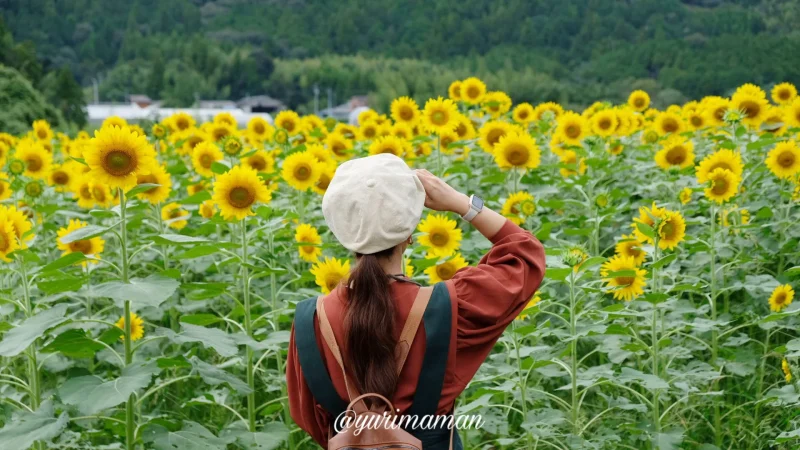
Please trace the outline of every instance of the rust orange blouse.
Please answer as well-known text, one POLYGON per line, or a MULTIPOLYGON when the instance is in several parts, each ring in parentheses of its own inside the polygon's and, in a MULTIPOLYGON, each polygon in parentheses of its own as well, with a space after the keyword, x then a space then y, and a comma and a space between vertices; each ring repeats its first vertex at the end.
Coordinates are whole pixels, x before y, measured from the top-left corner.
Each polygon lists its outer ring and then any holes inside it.
MULTIPOLYGON (((444 383, 437 414, 449 414, 455 400, 465 388, 489 354, 504 330, 524 308, 541 283, 545 269, 545 258, 543 246, 534 236, 508 220, 498 233, 491 239, 492 247, 476 266, 463 268, 446 282, 453 310, 452 334, 444 383)), ((314 399, 303 375, 298 357, 293 327, 289 345, 286 375, 291 416, 299 426, 310 434, 315 441, 325 448, 327 444, 327 431, 332 418, 314 399)), ((411 405, 425 354, 424 327, 420 327, 398 381, 397 391, 391 400, 396 408, 405 413, 411 405)), ((390 285, 397 306, 395 335, 398 339, 419 288, 413 283, 395 282, 390 285)), ((346 290, 340 287, 325 297, 325 307, 337 341, 341 343, 345 342, 345 331, 342 326, 346 305, 346 290)), ((342 373, 329 348, 324 344, 317 319, 315 321, 317 344, 335 388, 342 400, 347 399, 347 393, 342 373)))

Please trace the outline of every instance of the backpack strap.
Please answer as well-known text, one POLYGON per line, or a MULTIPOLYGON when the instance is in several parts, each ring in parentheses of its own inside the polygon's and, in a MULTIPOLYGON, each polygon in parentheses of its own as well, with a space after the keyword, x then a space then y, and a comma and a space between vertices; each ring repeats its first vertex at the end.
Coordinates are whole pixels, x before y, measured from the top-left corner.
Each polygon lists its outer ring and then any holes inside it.
POLYGON ((362 396, 358 391, 355 384, 345 370, 343 361, 340 349, 336 341, 335 336, 324 308, 323 296, 322 295, 317 298, 316 304, 316 308, 319 318, 320 328, 324 341, 330 349, 342 371, 347 389, 349 400, 353 400, 362 396))
POLYGON ((417 333, 430 300, 433 291, 433 287, 421 287, 418 292, 399 338, 396 351, 397 371, 398 377, 403 368, 412 344, 417 333))
POLYGON ((295 343, 302 372, 308 386, 315 400, 327 411, 335 417, 347 408, 347 403, 337 393, 327 370, 317 343, 316 332, 314 321, 317 298, 310 298, 297 304, 295 315, 295 343))
POLYGON ((423 316, 424 326, 426 334, 426 350, 413 402, 407 414, 420 416, 436 414, 443 387, 451 339, 452 317, 451 300, 445 283, 441 282, 433 286, 431 297, 423 316))

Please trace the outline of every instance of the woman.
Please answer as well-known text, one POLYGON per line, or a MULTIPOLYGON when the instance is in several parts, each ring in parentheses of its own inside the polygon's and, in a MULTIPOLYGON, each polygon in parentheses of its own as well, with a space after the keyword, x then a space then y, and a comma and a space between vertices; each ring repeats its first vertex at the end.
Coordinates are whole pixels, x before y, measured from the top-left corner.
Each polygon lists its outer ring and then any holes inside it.
MULTIPOLYGON (((312 301, 298 307, 291 335, 287 364, 287 385, 292 418, 324 448, 333 433, 333 422, 352 396, 346 379, 360 392, 378 393, 391 400, 399 414, 426 415, 452 415, 455 401, 482 364, 505 329, 524 308, 542 281, 545 268, 544 249, 536 238, 499 214, 483 206, 479 197, 462 194, 426 170, 411 171, 402 159, 389 153, 347 161, 339 167, 323 198, 322 207, 327 225, 342 245, 354 253, 357 262, 348 279, 321 300, 336 341, 341 348, 345 376, 329 346, 321 335, 319 318, 314 312, 312 301), (423 205, 431 210, 457 213, 493 244, 477 266, 461 269, 450 279, 435 286, 424 314, 423 323, 410 344, 406 361, 398 375, 395 364, 397 341, 421 286, 403 276, 403 257, 422 214, 423 205)), ((420 440, 426 450, 447 449, 450 442, 450 430, 408 430, 420 440)), ((453 448, 462 448, 457 432, 453 440, 453 448)))

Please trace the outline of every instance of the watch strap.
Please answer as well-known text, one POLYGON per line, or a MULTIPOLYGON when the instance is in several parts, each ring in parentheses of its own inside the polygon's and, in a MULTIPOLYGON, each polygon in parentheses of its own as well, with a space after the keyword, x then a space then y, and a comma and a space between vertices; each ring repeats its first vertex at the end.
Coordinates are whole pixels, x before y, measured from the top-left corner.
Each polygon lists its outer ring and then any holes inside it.
POLYGON ((468 222, 470 222, 477 216, 480 211, 480 209, 479 209, 474 206, 473 199, 474 195, 471 195, 469 199, 469 209, 466 214, 462 215, 462 219, 468 222))

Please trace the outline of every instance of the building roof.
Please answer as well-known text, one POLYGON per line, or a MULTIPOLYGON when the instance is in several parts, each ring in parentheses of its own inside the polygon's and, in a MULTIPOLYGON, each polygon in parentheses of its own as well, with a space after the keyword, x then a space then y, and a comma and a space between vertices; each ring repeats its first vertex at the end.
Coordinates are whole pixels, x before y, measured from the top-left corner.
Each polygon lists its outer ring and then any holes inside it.
POLYGON ((241 108, 255 106, 270 107, 278 109, 279 108, 285 108, 285 104, 279 100, 266 95, 260 95, 256 96, 249 96, 242 99, 237 102, 237 106, 241 108))
MULTIPOLYGON (((260 117, 273 124, 273 117, 267 113, 251 113, 236 107, 235 103, 229 102, 234 104, 232 108, 211 108, 207 107, 189 108, 161 108, 159 104, 152 104, 144 108, 135 103, 104 103, 87 105, 88 120, 92 123, 98 123, 112 116, 117 116, 132 122, 144 120, 150 120, 157 121, 178 112, 184 112, 190 114, 197 120, 202 122, 212 120, 215 115, 221 112, 230 113, 236 119, 239 126, 244 127, 251 118, 260 117)), ((224 101, 217 104, 224 104, 229 101, 224 101)))

